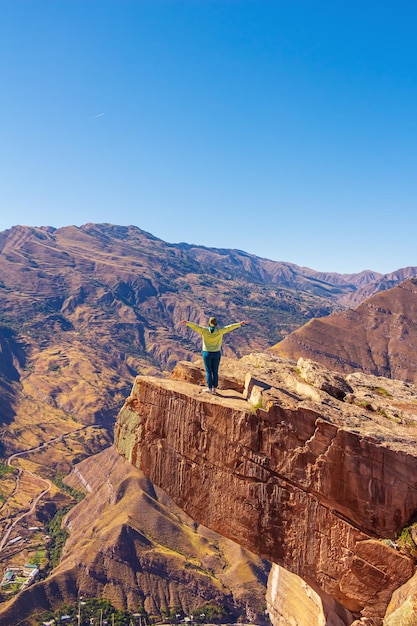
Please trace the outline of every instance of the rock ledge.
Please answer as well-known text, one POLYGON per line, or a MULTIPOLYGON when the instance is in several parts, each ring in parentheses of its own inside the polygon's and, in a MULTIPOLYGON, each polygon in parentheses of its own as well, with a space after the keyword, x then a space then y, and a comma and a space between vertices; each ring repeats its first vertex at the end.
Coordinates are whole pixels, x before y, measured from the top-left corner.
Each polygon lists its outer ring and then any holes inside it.
POLYGON ((296 363, 266 354, 254 354, 237 361, 225 359, 222 364, 219 396, 203 393, 203 371, 199 364, 179 363, 169 379, 137 376, 130 396, 118 416, 115 433, 117 450, 169 494, 182 509, 196 520, 298 576, 308 583, 332 610, 334 624, 349 624, 355 619, 372 619, 373 624, 381 624, 393 592, 413 576, 414 560, 380 539, 395 539, 397 532, 413 521, 417 508, 417 469, 415 443, 417 420, 417 389, 411 384, 359 374, 344 377, 310 361, 301 359, 296 363))

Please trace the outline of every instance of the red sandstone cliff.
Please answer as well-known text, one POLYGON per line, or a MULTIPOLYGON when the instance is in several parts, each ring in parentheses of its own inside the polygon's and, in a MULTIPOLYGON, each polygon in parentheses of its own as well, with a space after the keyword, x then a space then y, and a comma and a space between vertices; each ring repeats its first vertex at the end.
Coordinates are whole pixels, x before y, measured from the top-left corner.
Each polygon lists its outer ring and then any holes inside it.
POLYGON ((417 508, 417 469, 415 445, 417 389, 401 382, 355 374, 344 379, 309 361, 292 362, 265 355, 251 355, 234 364, 227 363, 228 389, 213 397, 203 393, 197 384, 202 374, 198 367, 180 363, 170 380, 139 376, 117 420, 115 439, 118 451, 159 485, 193 518, 299 576, 315 589, 335 624, 350 624, 356 619, 371 619, 373 624, 381 624, 393 591, 412 577, 415 560, 381 540, 393 540, 400 529, 413 521, 417 508), (235 390, 230 390, 231 379, 235 390))

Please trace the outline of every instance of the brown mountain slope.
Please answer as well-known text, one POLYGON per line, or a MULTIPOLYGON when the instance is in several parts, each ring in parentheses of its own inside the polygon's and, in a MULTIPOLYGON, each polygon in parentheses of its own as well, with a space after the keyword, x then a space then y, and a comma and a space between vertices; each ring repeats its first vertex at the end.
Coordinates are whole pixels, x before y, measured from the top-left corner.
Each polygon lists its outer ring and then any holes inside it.
POLYGON ((309 358, 325 365, 330 369, 346 373, 361 370, 367 373, 417 383, 417 280, 409 280, 391 289, 378 293, 353 310, 346 310, 321 319, 314 319, 273 347, 271 351, 280 356, 296 360, 300 357, 309 358))
POLYGON ((142 606, 150 616, 160 617, 161 610, 179 606, 188 614, 191 610, 210 605, 227 607, 235 618, 240 616, 262 622, 269 565, 236 544, 197 524, 177 507, 170 498, 156 487, 111 447, 77 465, 69 482, 77 488, 87 487, 88 493, 85 499, 70 511, 65 523, 71 533, 60 564, 46 580, 36 583, 0 609, 0 624, 32 623, 28 617, 46 610, 59 608, 63 601, 73 605, 77 600, 77 593, 85 598, 103 597, 109 599, 115 607, 135 611, 142 606))

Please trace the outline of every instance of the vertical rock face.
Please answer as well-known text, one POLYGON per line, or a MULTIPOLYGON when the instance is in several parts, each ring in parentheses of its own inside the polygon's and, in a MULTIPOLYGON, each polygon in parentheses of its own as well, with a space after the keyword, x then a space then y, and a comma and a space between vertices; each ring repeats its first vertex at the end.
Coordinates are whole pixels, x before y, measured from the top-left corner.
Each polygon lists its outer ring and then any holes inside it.
POLYGON ((269 577, 267 595, 267 602, 272 623, 281 626, 307 625, 324 626, 344 626, 353 622, 354 618, 352 614, 332 598, 323 593, 319 593, 307 585, 304 580, 278 565, 273 565, 269 577))
MULTIPOLYGON (((265 355, 253 355, 228 368, 228 377, 240 382, 243 395, 235 390, 222 390, 220 397, 203 394, 197 385, 186 382, 185 365, 180 366, 179 380, 154 378, 138 377, 116 423, 115 440, 118 451, 163 489, 194 519, 302 578, 316 591, 343 624, 354 618, 370 617, 380 624, 393 591, 413 575, 413 560, 380 540, 395 537, 395 533, 409 522, 417 510, 417 466, 414 446, 416 390, 408 388, 413 397, 399 399, 402 409, 409 416, 407 425, 394 424, 383 412, 364 408, 361 398, 365 386, 369 403, 379 396, 371 379, 368 386, 350 379, 349 383, 323 369, 312 379, 311 368, 265 355), (252 396, 262 408, 256 408, 248 401, 252 396)), ((189 377, 195 380, 195 366, 189 377)), ((390 393, 391 409, 395 402, 390 393)))

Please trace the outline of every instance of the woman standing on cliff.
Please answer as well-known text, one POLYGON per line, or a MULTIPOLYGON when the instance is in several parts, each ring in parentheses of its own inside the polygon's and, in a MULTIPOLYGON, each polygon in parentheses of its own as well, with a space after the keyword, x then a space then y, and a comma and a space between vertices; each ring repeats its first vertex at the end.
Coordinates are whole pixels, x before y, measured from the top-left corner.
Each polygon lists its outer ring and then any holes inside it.
POLYGON ((221 350, 223 335, 242 326, 249 324, 249 321, 243 321, 222 327, 218 325, 215 317, 210 317, 208 327, 201 326, 183 319, 179 324, 184 324, 198 333, 202 335, 202 356, 206 373, 207 391, 213 394, 217 394, 218 378, 218 373, 221 356, 221 350))

